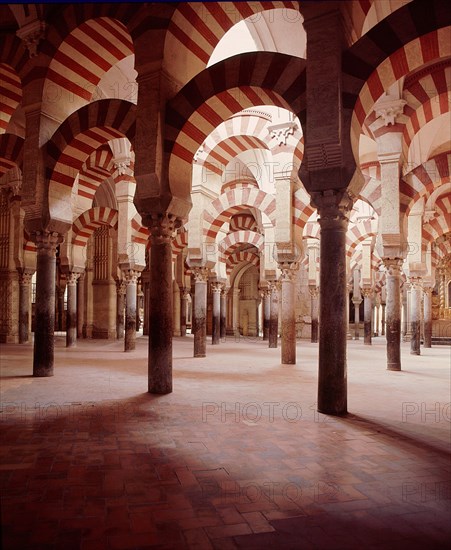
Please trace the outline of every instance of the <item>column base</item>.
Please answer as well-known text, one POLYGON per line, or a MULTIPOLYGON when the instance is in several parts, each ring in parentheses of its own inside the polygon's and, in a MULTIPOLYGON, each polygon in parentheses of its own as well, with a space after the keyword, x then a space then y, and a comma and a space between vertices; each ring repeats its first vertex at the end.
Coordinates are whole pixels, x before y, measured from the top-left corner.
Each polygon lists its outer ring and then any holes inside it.
POLYGON ((421 355, 421 352, 420 351, 416 351, 415 349, 415 351, 411 350, 410 353, 410 355, 417 355, 417 356, 421 355))
POLYGON ((387 365, 387 370, 392 371, 401 371, 401 366, 399 365, 387 365))

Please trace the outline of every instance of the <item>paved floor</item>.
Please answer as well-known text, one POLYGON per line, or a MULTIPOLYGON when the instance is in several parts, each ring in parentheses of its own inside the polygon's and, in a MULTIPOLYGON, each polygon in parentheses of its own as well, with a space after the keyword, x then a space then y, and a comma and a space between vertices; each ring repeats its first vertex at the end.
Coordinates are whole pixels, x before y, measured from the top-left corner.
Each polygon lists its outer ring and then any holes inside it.
POLYGON ((3 549, 123 549, 127 548, 204 549, 424 549, 447 548, 451 539, 450 382, 451 348, 440 346, 424 351, 420 357, 408 355, 408 344, 403 344, 403 372, 386 372, 384 339, 376 338, 371 349, 361 342, 349 341, 348 356, 349 417, 337 419, 315 412, 317 376, 317 345, 299 341, 297 366, 280 366, 280 350, 268 349, 265 342, 230 338, 219 346, 208 346, 206 359, 192 359, 192 337, 174 339, 174 392, 166 397, 147 394, 146 338, 141 337, 134 352, 121 353, 121 342, 81 341, 76 349, 65 350, 63 337, 56 340, 55 377, 44 379, 31 378, 32 345, 3 345, 0 352, 1 394, 1 442, 0 465, 3 549))

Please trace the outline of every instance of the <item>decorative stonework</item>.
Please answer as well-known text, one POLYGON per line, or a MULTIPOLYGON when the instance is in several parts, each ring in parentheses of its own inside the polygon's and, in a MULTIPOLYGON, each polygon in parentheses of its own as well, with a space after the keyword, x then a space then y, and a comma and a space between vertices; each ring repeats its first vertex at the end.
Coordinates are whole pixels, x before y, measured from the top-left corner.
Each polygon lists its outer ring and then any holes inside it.
POLYGON ((116 289, 117 295, 121 296, 125 295, 126 289, 126 284, 124 280, 122 280, 118 279, 116 282, 116 289))
POLYGON ((309 286, 309 292, 310 296, 314 299, 317 299, 319 295, 319 287, 311 286, 309 286))
POLYGON ((206 267, 193 267, 192 270, 195 282, 206 282, 208 278, 209 269, 206 267))
POLYGON ((147 226, 150 232, 151 243, 154 244, 170 243, 175 236, 175 233, 178 228, 182 226, 182 220, 171 214, 167 213, 162 214, 160 213, 150 213, 142 216, 143 224, 147 226))
POLYGON ((374 108, 377 117, 382 117, 385 126, 394 125, 397 117, 403 113, 404 106, 408 103, 402 99, 388 99, 377 102, 374 108))
POLYGON ((361 293, 362 291, 362 295, 366 298, 368 298, 372 297, 373 293, 373 289, 371 288, 362 288, 361 293))
POLYGON ((39 42, 45 37, 46 25, 44 21, 35 20, 20 28, 15 34, 23 41, 29 52, 30 59, 38 55, 37 49, 39 42))
POLYGON ((213 293, 221 293, 223 289, 224 285, 224 283, 218 282, 212 282, 211 285, 211 289, 213 293))
POLYGON ((327 226, 335 227, 338 225, 344 224, 347 226, 352 208, 353 202, 350 196, 345 191, 327 190, 322 192, 314 192, 311 194, 312 198, 312 203, 318 210, 319 216, 318 221, 322 228, 327 228, 327 226))
POLYGON ((296 273, 298 269, 299 265, 297 262, 285 262, 279 264, 279 269, 281 270, 280 281, 283 282, 293 282, 295 278, 296 273))
POLYGON ((423 279, 420 277, 409 277, 409 281, 410 289, 413 290, 422 290, 423 288, 423 279))
POLYGON ((388 275, 400 277, 402 271, 403 259, 399 258, 383 258, 384 265, 386 269, 388 275))
POLYGON ((37 231, 32 235, 32 239, 35 243, 37 248, 38 253, 41 251, 45 251, 48 253, 55 253, 58 245, 63 242, 63 237, 59 234, 55 232, 41 231, 37 231))
POLYGON ((140 274, 140 272, 136 270, 130 269, 125 269, 127 270, 123 270, 124 280, 125 285, 127 286, 132 285, 136 285, 140 274))
POLYGON ((118 158, 113 160, 113 162, 114 166, 118 173, 118 175, 124 175, 128 173, 131 162, 131 159, 128 157, 124 158, 118 158))
POLYGON ((297 124, 293 121, 285 122, 268 126, 268 130, 272 138, 276 140, 279 146, 287 144, 287 140, 290 135, 294 135, 295 130, 297 130, 297 124))
POLYGON ((76 286, 78 280, 80 276, 80 274, 75 272, 71 272, 67 274, 66 277, 67 286, 76 286))
POLYGON ((434 209, 430 209, 432 210, 426 210, 424 213, 423 217, 423 221, 426 223, 428 223, 438 215, 437 211, 434 209))
POLYGON ((342 165, 342 149, 340 143, 319 143, 321 144, 306 145, 306 157, 308 165, 308 170, 317 170, 337 166, 337 167, 342 165))

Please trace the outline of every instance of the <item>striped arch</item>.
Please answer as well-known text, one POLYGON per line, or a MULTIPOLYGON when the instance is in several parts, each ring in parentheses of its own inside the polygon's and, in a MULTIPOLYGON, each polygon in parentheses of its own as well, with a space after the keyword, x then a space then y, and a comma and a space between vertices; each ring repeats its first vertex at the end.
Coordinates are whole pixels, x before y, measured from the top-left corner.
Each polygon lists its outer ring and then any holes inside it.
POLYGON ((259 255, 254 252, 246 251, 242 251, 229 255, 226 260, 226 272, 228 276, 236 266, 242 263, 248 263, 253 265, 259 269, 260 263, 260 259, 259 255))
POLYGON ((7 130, 11 117, 22 100, 22 89, 20 77, 12 67, 4 63, 0 63, 0 95, 1 99, 0 104, 0 134, 5 133, 7 130))
POLYGON ((435 205, 436 210, 438 215, 423 226, 422 235, 423 239, 429 242, 433 242, 441 236, 451 232, 451 195, 447 195, 438 199, 435 205))
POLYGON ((200 73, 169 102, 166 112, 167 136, 165 143, 165 152, 171 155, 169 166, 169 181, 177 181, 181 185, 180 194, 189 196, 191 183, 191 165, 194 155, 209 134, 225 120, 245 109, 260 105, 273 105, 285 108, 296 114, 300 111, 305 92, 305 82, 304 78, 305 60, 273 52, 251 52, 232 57, 216 64, 200 73), (208 82, 217 82, 215 89, 208 82))
POLYGON ((305 226, 303 234, 303 238, 309 238, 320 239, 320 227, 319 223, 315 222, 307 222, 305 226))
MULTIPOLYGON (((362 250, 354 249, 354 253, 350 259, 350 266, 349 268, 351 273, 356 267, 362 267, 362 250)), ((379 256, 373 251, 371 255, 371 270, 373 273, 377 272, 381 261, 379 256)))
POLYGON ((354 238, 350 237, 347 233, 346 244, 346 255, 351 259, 353 255, 359 244, 369 237, 376 237, 378 232, 372 231, 374 232, 369 231, 368 233, 363 233, 358 236, 354 238))
POLYGON ((128 31, 124 24, 117 20, 106 17, 98 17, 93 19, 86 20, 70 31, 58 45, 48 66, 42 96, 50 99, 45 102, 44 108, 46 115, 56 120, 63 120, 95 97, 97 85, 105 73, 118 62, 134 53, 132 40, 128 31))
POLYGON ((244 230, 239 230, 228 234, 219 244, 219 251, 223 256, 231 253, 238 247, 244 244, 255 246, 262 253, 264 246, 264 238, 261 234, 254 231, 244 230))
POLYGON ((232 232, 242 230, 258 231, 258 224, 255 218, 252 214, 246 213, 241 214, 236 214, 231 217, 229 224, 229 231, 232 232))
POLYGON ((270 195, 256 188, 247 186, 241 186, 226 192, 213 201, 204 212, 204 220, 205 224, 203 232, 204 236, 210 241, 214 241, 219 230, 226 221, 228 221, 230 212, 236 213, 237 208, 255 208, 266 214, 269 218, 274 227, 275 225, 275 199, 270 195))
POLYGON ((445 183, 451 182, 451 153, 446 152, 433 157, 426 162, 418 166, 403 177, 400 181, 400 201, 401 199, 400 210, 408 215, 416 202, 423 197, 429 196, 436 188, 445 183))
POLYGON ((132 241, 141 244, 145 244, 147 245, 149 241, 149 237, 150 233, 148 229, 142 225, 141 215, 137 212, 131 222, 132 230, 132 241))
POLYGON ((84 247, 95 230, 102 225, 107 225, 117 230, 118 216, 118 211, 107 207, 95 207, 86 211, 75 220, 72 227, 73 233, 72 241, 74 245, 84 247))
POLYGON ((315 210, 310 204, 310 198, 305 189, 301 187, 297 190, 295 192, 292 197, 292 201, 293 217, 292 222, 295 226, 300 228, 302 230, 306 225, 310 217, 315 210))
POLYGON ((172 253, 173 259, 174 261, 175 257, 179 255, 187 245, 188 243, 188 233, 187 231, 183 231, 178 233, 177 233, 175 237, 172 242, 172 253))
POLYGON ((268 149, 267 144, 257 137, 245 135, 236 135, 227 138, 217 144, 213 149, 209 151, 207 156, 204 162, 198 163, 200 164, 210 171, 221 176, 226 166, 233 158, 241 153, 250 149, 268 149))
POLYGON ((78 196, 92 201, 97 190, 100 185, 106 178, 110 176, 113 170, 112 153, 108 146, 102 146, 89 156, 79 173, 78 188, 78 196))
POLYGON ((414 0, 391 14, 372 28, 348 50, 343 55, 344 87, 348 105, 352 97, 356 98, 352 120, 352 139, 354 152, 357 159, 360 132, 366 118, 370 113, 375 103, 384 92, 399 79, 425 65, 449 56, 451 48, 448 38, 449 31, 445 28, 451 23, 451 16, 444 3, 439 0, 432 0, 425 2, 414 0), (392 36, 388 42, 387 35, 392 36))
POLYGON ((0 135, 0 177, 15 166, 21 166, 23 159, 23 153, 24 139, 14 134, 4 133, 0 135))
POLYGON ((29 53, 22 40, 12 34, 5 34, 0 41, 0 63, 4 64, 12 68, 16 74, 22 77, 24 68, 29 60, 29 53))
POLYGON ((438 267, 440 265, 441 261, 451 255, 451 242, 447 239, 440 242, 435 242, 432 251, 432 263, 434 267, 438 267))
POLYGON ((211 2, 199 3, 187 2, 179 3, 177 9, 174 13, 168 28, 168 34, 165 45, 165 57, 170 57, 174 65, 173 57, 177 53, 174 69, 180 81, 185 83, 192 79, 196 74, 203 70, 208 63, 215 48, 227 31, 231 29, 237 23, 262 11, 281 8, 298 10, 298 2, 285 1, 257 2, 211 2))
POLYGON ((361 241, 368 237, 374 237, 377 233, 377 221, 368 219, 359 222, 358 224, 352 224, 348 229, 346 236, 346 246, 348 255, 352 254, 351 250, 355 248, 361 241))
POLYGON ((132 103, 120 100, 100 100, 84 107, 72 114, 61 126, 46 146, 48 155, 49 201, 50 215, 52 219, 54 211, 58 219, 66 221, 70 218, 70 197, 75 178, 90 155, 98 148, 112 139, 125 136, 132 141, 135 129, 136 108, 132 103), (65 204, 65 210, 60 207, 65 204))

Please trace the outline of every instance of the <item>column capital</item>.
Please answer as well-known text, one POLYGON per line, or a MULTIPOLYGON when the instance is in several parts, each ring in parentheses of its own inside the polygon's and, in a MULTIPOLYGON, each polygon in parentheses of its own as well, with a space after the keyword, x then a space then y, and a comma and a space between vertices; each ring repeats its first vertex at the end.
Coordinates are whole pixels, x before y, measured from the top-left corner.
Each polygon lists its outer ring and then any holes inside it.
POLYGON ((319 287, 311 285, 310 284, 308 288, 310 296, 313 298, 317 298, 319 295, 319 287))
POLYGON ((182 220, 179 218, 167 212, 164 213, 153 212, 142 214, 142 223, 149 229, 151 244, 156 244, 171 243, 175 235, 176 230, 182 225, 182 220))
POLYGON ((385 257, 387 258, 382 258, 383 260, 384 265, 388 274, 392 276, 400 276, 402 271, 403 259, 398 257, 391 258, 385 257))
POLYGON ((74 272, 68 272, 66 275, 66 282, 67 286, 76 286, 78 280, 80 276, 80 273, 74 272))
POLYGON ((126 269, 122 271, 124 278, 124 282, 126 286, 131 285, 131 284, 136 285, 138 277, 139 277, 140 273, 140 271, 132 269, 126 269))
POLYGON ((126 284, 124 280, 118 279, 116 281, 116 291, 118 295, 124 295, 126 291, 126 284))
POLYGON ((190 295, 190 293, 188 289, 186 288, 182 288, 181 291, 181 298, 186 300, 190 295))
POLYGON ((412 290, 422 290, 423 288, 423 281, 422 277, 413 276, 408 278, 408 282, 412 290))
POLYGON ((365 287, 361 289, 361 291, 364 297, 367 298, 371 297, 373 294, 373 289, 371 288, 365 287))
POLYGON ((277 264, 281 271, 280 280, 282 282, 290 281, 288 282, 293 282, 295 275, 296 271, 297 271, 299 266, 298 262, 285 262, 277 264))
POLYGON ((35 243, 38 251, 46 251, 49 253, 54 252, 55 254, 57 246, 63 242, 63 236, 56 232, 44 231, 37 231, 31 234, 32 239, 35 243))
POLYGON ((209 270, 207 267, 198 266, 200 267, 193 267, 192 270, 195 281, 196 282, 207 282, 209 270))
POLYGON ((333 228, 340 227, 346 228, 349 220, 350 213, 352 209, 353 203, 352 199, 346 191, 329 189, 324 191, 311 193, 311 204, 318 210, 319 216, 318 222, 320 223, 321 228, 327 229, 329 227, 333 228))
POLYGON ((216 281, 215 281, 211 283, 211 288, 213 293, 221 293, 223 289, 224 285, 224 283, 216 281))
POLYGON ((30 58, 34 57, 38 54, 37 49, 39 42, 45 37, 46 29, 46 23, 38 19, 34 19, 34 20, 26 24, 19 29, 16 34, 24 43, 29 52, 30 58))
POLYGON ((33 272, 25 269, 19 271, 19 284, 24 286, 28 286, 31 283, 33 272))

